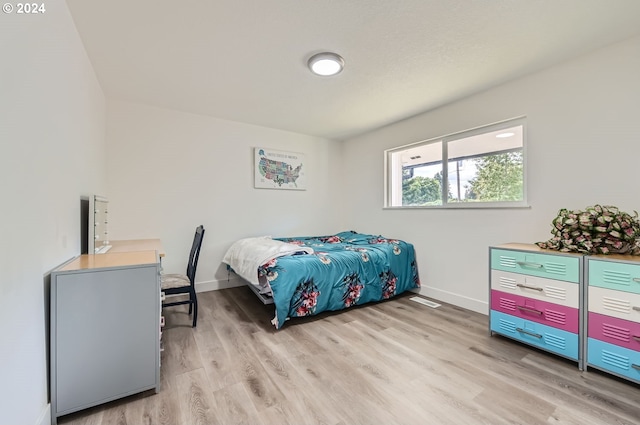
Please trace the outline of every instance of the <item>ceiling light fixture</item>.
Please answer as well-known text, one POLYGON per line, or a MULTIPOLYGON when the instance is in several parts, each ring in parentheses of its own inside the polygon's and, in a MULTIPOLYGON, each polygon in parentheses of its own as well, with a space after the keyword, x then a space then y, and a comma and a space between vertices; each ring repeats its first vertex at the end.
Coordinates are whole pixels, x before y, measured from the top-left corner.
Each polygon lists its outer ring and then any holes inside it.
POLYGON ((501 133, 496 135, 497 138, 507 138, 515 135, 515 133, 511 132, 504 132, 506 133, 501 133))
POLYGON ((338 54, 330 52, 324 52, 313 55, 308 61, 308 67, 314 74, 322 76, 330 76, 335 75, 341 72, 344 66, 344 59, 338 54))

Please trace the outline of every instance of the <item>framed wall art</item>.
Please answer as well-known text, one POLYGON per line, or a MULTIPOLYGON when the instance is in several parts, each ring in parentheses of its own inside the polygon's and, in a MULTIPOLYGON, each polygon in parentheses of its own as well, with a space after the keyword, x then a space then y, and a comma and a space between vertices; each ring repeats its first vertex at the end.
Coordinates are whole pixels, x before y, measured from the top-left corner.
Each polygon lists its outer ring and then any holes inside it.
POLYGON ((304 154, 295 152, 282 151, 265 148, 255 147, 254 152, 255 157, 254 164, 254 188, 265 189, 306 190, 305 161, 304 154))

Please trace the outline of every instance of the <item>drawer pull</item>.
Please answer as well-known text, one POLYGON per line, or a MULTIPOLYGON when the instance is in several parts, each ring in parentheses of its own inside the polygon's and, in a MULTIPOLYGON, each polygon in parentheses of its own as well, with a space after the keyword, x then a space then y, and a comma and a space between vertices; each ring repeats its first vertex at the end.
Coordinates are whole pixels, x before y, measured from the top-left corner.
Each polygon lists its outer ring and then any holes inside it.
POLYGON ((631 338, 639 342, 640 342, 640 336, 634 335, 632 335, 631 338))
POLYGON ((522 267, 535 268, 542 268, 543 266, 542 264, 529 262, 519 261, 518 261, 515 263, 522 267))
POLYGON ((636 364, 632 364, 631 366, 632 368, 640 371, 640 365, 636 364))
POLYGON ((533 336, 537 338, 542 338, 542 335, 529 331, 526 330, 522 328, 516 328, 517 331, 528 335, 533 336))
POLYGON ((632 280, 635 282, 640 283, 640 278, 633 278, 632 280))
POLYGON ((640 307, 636 306, 633 306, 632 309, 636 311, 640 311, 640 307))
POLYGON ((534 313, 540 315, 544 314, 543 313, 542 311, 538 310, 523 306, 517 306, 518 309, 529 312, 534 313))
POLYGON ((543 288, 530 286, 522 284, 516 284, 517 287, 534 290, 539 291, 543 291, 543 288))

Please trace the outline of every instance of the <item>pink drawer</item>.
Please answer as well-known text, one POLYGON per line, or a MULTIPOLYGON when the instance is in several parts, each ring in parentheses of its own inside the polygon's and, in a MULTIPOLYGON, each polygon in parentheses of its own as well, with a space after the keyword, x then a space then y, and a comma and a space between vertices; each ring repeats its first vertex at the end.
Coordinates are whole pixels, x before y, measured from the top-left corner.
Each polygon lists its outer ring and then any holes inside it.
POLYGON ((492 290, 491 293, 491 309, 514 316, 529 320, 577 334, 579 330, 579 313, 578 309, 548 302, 529 298, 523 296, 492 290))
POLYGON ((588 321, 588 337, 633 350, 640 351, 640 323, 625 320, 610 316, 589 312, 588 321))

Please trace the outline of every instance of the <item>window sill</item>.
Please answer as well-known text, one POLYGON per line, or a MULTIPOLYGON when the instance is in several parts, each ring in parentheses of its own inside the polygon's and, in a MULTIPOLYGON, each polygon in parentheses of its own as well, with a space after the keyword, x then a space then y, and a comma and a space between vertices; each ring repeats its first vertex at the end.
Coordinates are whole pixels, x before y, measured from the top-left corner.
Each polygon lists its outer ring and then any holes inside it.
POLYGON ((476 204, 468 204, 462 205, 448 204, 450 205, 438 206, 387 206, 383 207, 383 210, 412 210, 416 209, 423 210, 441 210, 445 209, 450 210, 459 210, 482 209, 531 209, 531 206, 527 204, 519 205, 504 205, 476 204))

